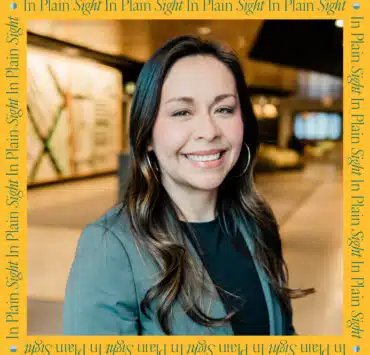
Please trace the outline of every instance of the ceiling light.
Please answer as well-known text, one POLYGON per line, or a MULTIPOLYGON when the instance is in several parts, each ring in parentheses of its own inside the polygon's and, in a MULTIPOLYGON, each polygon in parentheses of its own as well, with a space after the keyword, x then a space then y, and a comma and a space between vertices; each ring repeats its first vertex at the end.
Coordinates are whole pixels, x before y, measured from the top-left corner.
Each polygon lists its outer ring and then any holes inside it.
POLYGON ((323 106, 328 107, 332 106, 333 104, 333 98, 331 96, 327 96, 323 98, 322 101, 323 106))
POLYGON ((268 103, 268 101, 266 97, 264 96, 260 96, 258 99, 258 103, 262 106, 268 103))
POLYGON ((197 31, 199 35, 203 35, 204 36, 208 35, 212 32, 211 28, 207 27, 201 27, 197 28, 197 31))
POLYGON ((246 45, 246 41, 245 37, 241 36, 239 36, 238 39, 238 47, 240 48, 244 48, 246 45))
POLYGON ((64 47, 62 50, 63 53, 67 55, 72 57, 76 57, 80 55, 80 50, 78 48, 72 47, 64 47))
POLYGON ((258 119, 259 118, 262 117, 263 113, 262 106, 258 104, 254 104, 253 107, 254 113, 258 119))
POLYGON ((125 89, 127 94, 131 95, 135 92, 136 86, 137 85, 133 82, 128 82, 127 84, 126 82, 125 89))
POLYGON ((271 104, 267 104, 263 106, 263 112, 265 117, 268 118, 276 118, 278 114, 277 107, 271 104))
POLYGON ((344 21, 339 19, 338 18, 335 22, 335 26, 339 28, 343 28, 344 21))

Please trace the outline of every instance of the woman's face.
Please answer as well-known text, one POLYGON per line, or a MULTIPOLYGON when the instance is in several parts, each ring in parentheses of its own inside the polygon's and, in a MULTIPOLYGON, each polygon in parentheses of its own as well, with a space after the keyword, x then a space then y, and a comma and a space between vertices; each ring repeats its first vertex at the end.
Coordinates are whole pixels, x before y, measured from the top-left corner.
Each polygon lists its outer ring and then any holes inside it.
POLYGON ((147 149, 153 150, 157 158, 161 172, 162 184, 166 187, 173 188, 205 190, 211 191, 217 189, 238 160, 243 142, 243 121, 235 81, 231 71, 221 62, 212 56, 188 56, 177 61, 170 70, 163 85, 159 110, 153 130, 151 143, 147 149))

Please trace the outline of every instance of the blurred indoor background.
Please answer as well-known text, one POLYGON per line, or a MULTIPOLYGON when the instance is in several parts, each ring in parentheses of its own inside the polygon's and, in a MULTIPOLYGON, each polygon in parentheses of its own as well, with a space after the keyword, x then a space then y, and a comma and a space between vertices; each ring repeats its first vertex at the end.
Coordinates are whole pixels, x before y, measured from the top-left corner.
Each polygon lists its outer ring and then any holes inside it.
POLYGON ((271 204, 279 222, 285 255, 290 274, 290 286, 294 288, 316 288, 315 294, 293 301, 295 328, 302 335, 338 335, 342 333, 342 66, 342 22, 329 20, 283 21, 279 20, 227 21, 214 20, 164 21, 69 21, 33 20, 28 23, 28 276, 28 334, 61 334, 62 310, 65 285, 79 235, 86 224, 93 221, 118 201, 121 183, 128 174, 128 115, 137 77, 143 64, 158 47, 175 35, 190 34, 221 41, 236 51, 244 67, 260 129, 262 143, 256 167, 257 187, 271 204))

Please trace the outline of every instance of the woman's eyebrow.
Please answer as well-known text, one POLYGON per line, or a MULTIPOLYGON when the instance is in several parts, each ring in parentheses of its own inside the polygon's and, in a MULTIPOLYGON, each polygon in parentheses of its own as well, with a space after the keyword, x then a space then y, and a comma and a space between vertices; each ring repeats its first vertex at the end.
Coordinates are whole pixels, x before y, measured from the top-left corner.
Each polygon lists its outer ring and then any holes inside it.
POLYGON ((190 97, 185 97, 185 96, 183 97, 175 97, 170 99, 165 102, 166 104, 170 102, 177 101, 189 103, 193 103, 194 101, 194 99, 190 97))
MULTIPOLYGON (((165 102, 166 104, 170 102, 177 101, 188 103, 193 103, 194 101, 195 100, 191 97, 184 96, 182 97, 175 97, 170 99, 165 102)), ((235 94, 230 94, 226 93, 228 94, 221 94, 216 96, 213 101, 212 104, 213 105, 225 99, 225 98, 232 97, 236 99, 236 98, 235 94)))
POLYGON ((216 96, 212 104, 213 105, 225 99, 225 98, 232 97, 236 99, 236 98, 235 94, 223 94, 216 96))

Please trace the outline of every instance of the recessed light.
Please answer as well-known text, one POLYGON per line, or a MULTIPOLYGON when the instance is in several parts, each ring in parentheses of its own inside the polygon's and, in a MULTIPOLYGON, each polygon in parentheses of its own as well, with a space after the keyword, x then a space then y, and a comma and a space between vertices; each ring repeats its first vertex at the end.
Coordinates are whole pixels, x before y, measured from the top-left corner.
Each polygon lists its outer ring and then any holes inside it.
POLYGON ((125 86, 125 91, 126 89, 127 94, 131 95, 135 92, 136 86, 137 85, 133 82, 127 82, 125 86))
POLYGON ((246 45, 246 41, 245 37, 241 36, 239 36, 238 39, 238 47, 241 48, 245 47, 246 45))
POLYGON ((268 103, 268 101, 266 97, 264 96, 260 96, 258 99, 258 103, 262 106, 268 103))
POLYGON ((78 48, 70 47, 64 47, 62 50, 63 53, 67 55, 72 57, 76 57, 80 55, 80 50, 78 48))
POLYGON ((335 26, 339 28, 343 28, 344 21, 339 19, 338 18, 335 22, 335 26))
POLYGON ((333 105, 333 98, 331 96, 327 96, 322 99, 322 103, 325 107, 329 107, 333 105))
POLYGON ((277 117, 278 113, 277 109, 275 105, 271 104, 267 103, 269 104, 264 105, 262 109, 264 114, 266 118, 273 118, 277 117))
POLYGON ((212 32, 211 28, 207 27, 198 27, 197 30, 198 34, 201 35, 208 35, 212 32))

